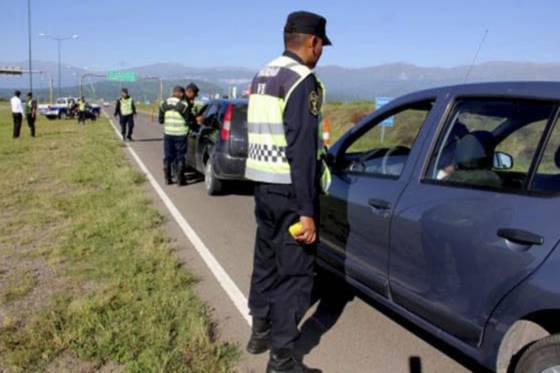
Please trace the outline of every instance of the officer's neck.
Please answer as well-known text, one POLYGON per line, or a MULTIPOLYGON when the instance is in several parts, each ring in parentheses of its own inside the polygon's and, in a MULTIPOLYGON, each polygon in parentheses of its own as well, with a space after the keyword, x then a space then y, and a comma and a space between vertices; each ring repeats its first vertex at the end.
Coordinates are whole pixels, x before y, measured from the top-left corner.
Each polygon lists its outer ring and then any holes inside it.
POLYGON ((313 63, 312 63, 307 59, 305 54, 303 51, 294 49, 287 48, 284 53, 284 56, 290 57, 298 62, 307 66, 310 68, 314 68, 313 63))

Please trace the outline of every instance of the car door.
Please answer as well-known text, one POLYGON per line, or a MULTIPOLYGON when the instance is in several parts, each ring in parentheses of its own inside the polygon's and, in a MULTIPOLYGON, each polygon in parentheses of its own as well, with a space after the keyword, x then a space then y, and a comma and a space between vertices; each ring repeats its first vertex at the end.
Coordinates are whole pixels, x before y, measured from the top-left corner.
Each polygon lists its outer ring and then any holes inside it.
POLYGON ((189 164, 200 172, 203 172, 205 160, 205 152, 208 141, 207 136, 210 131, 211 131, 212 127, 218 119, 220 108, 220 102, 214 102, 209 104, 205 112, 202 125, 197 125, 190 131, 188 139, 188 149, 187 151, 189 160, 189 164))
POLYGON ((346 276, 384 295, 386 291, 389 250, 389 227, 394 207, 408 180, 406 170, 413 162, 418 134, 429 115, 436 99, 425 98, 419 101, 405 102, 386 113, 368 119, 342 139, 331 162, 332 180, 328 195, 321 196, 320 237, 319 254, 321 258, 346 276))
POLYGON ((550 218, 552 202, 559 209, 559 201, 536 195, 529 187, 544 144, 554 122, 558 106, 553 102, 507 98, 467 98, 456 99, 439 134, 434 133, 433 146, 425 148, 426 163, 419 163, 414 175, 398 203, 391 229, 390 292, 395 302, 453 336, 474 346, 479 342, 485 325, 493 309, 504 296, 538 267, 557 243, 559 236, 557 226, 550 218))

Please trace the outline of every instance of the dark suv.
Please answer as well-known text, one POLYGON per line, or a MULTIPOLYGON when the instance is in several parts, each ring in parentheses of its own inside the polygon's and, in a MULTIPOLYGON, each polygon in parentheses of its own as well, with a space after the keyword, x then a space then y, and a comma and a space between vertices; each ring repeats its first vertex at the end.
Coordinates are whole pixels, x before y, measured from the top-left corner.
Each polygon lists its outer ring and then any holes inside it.
POLYGON ((244 180, 245 164, 248 149, 247 126, 247 115, 248 99, 219 99, 210 101, 204 111, 203 124, 191 131, 188 137, 187 165, 204 175, 206 189, 209 195, 215 195, 223 192, 226 180, 244 180))

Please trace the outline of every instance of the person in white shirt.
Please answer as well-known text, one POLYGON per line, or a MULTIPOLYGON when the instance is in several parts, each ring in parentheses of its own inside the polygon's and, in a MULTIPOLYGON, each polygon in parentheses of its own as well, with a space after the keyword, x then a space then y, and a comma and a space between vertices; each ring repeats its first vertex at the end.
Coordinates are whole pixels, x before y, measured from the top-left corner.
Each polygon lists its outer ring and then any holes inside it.
POLYGON ((11 109, 13 118, 13 138, 19 138, 22 124, 23 116, 24 112, 22 103, 20 97, 21 93, 18 89, 14 93, 14 97, 12 97, 10 101, 11 105, 11 109))

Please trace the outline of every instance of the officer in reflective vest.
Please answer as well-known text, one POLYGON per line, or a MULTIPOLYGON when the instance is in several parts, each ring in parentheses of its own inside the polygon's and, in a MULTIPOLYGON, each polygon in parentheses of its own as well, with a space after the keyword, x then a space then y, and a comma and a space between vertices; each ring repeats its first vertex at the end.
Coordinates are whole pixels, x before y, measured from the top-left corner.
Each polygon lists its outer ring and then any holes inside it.
POLYGON ((311 294, 315 272, 315 255, 317 236, 316 223, 321 174, 319 126, 324 93, 322 85, 313 70, 321 56, 323 46, 331 44, 326 35, 326 20, 322 16, 307 12, 296 12, 289 15, 284 30, 285 53, 271 62, 256 75, 251 84, 248 110, 249 152, 246 164, 246 178, 255 181, 255 209, 257 228, 253 269, 249 299, 249 307, 253 319, 252 334, 246 349, 255 355, 270 350, 267 372, 304 372, 306 367, 294 357, 294 345, 299 335, 298 324, 311 304, 311 294), (300 223, 300 230, 293 237, 289 232, 289 228, 296 223, 300 223))
POLYGON ((195 101, 198 96, 199 91, 199 87, 194 83, 189 83, 185 88, 185 100, 191 108, 192 117, 196 120, 196 123, 200 124, 201 118, 202 105, 195 101))
POLYGON ((136 114, 136 109, 134 101, 130 96, 127 88, 123 88, 121 91, 121 98, 118 99, 116 103, 114 116, 120 115, 120 119, 121 133, 123 141, 127 139, 130 141, 134 141, 132 137, 134 125, 134 117, 136 114))
POLYGON ((86 118, 86 109, 87 105, 84 97, 82 96, 78 101, 78 123, 80 123, 85 124, 86 118))
POLYGON ((33 99, 32 92, 27 93, 27 99, 25 105, 25 114, 29 129, 32 137, 35 137, 35 125, 37 109, 37 104, 36 100, 33 99))
POLYGON ((175 170, 178 185, 185 185, 185 161, 187 136, 189 128, 189 124, 193 121, 188 105, 184 102, 185 90, 182 86, 176 86, 173 91, 173 96, 162 102, 159 109, 159 123, 164 125, 164 174, 165 180, 168 185, 173 182, 172 175, 172 170, 175 170))

